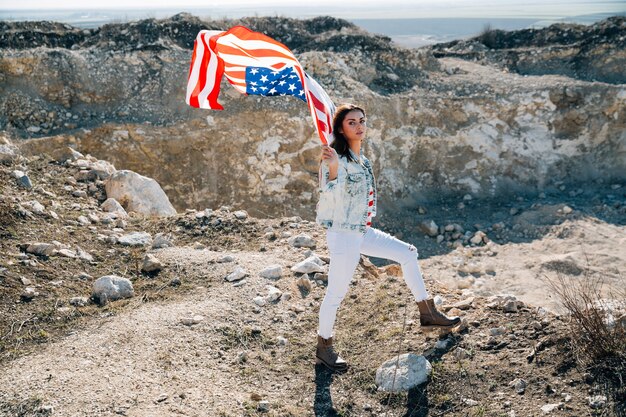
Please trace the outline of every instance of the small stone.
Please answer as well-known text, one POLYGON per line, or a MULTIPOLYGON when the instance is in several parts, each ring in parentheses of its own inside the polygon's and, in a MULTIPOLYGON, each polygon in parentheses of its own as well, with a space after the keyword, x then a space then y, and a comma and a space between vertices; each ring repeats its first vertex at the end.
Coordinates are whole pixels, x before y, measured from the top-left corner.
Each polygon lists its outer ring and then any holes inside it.
POLYGON ((593 396, 587 397, 588 402, 591 408, 596 409, 605 407, 607 401, 607 397, 602 395, 596 395, 598 396, 593 396))
POLYGON ((72 192, 72 194, 73 196, 79 198, 83 198, 87 197, 87 195, 86 191, 82 190, 76 190, 72 192))
POLYGON ((427 220, 429 221, 423 221, 418 224, 418 229, 423 233, 431 237, 436 237, 439 233, 439 229, 436 223, 432 220, 427 220))
POLYGON ((278 336, 277 338, 277 342, 279 346, 285 346, 289 344, 289 343, 288 339, 287 339, 282 336, 278 336))
POLYGON ((269 401, 265 400, 262 400, 261 402, 260 400, 257 407, 258 411, 265 412, 269 411, 270 406, 269 401))
POLYGON ((312 287, 311 281, 305 276, 303 276, 296 281, 296 283, 300 288, 305 290, 307 291, 311 291, 312 287))
POLYGON ((254 298, 253 301, 257 306, 262 307, 266 305, 267 303, 266 297, 258 296, 254 298))
POLYGON ((121 236, 118 240, 118 244, 126 246, 146 246, 152 244, 152 239, 150 234, 146 232, 134 232, 121 236))
POLYGON ((235 257, 231 255, 225 255, 215 261, 219 263, 227 263, 235 261, 235 257))
POLYGON ((277 264, 275 264, 267 267, 261 271, 260 271, 259 275, 264 278, 271 279, 277 279, 281 278, 282 274, 282 266, 277 264))
POLYGON ((565 214, 569 214, 573 212, 573 209, 570 207, 566 205, 564 207, 563 205, 562 212, 565 214))
POLYGON ((166 401, 168 399, 168 395, 166 394, 162 394, 156 399, 156 403, 157 401, 158 403, 166 401))
POLYGON ((238 266, 235 270, 225 277, 225 280, 231 282, 240 280, 247 276, 248 274, 246 270, 239 266, 238 266))
POLYGON ((273 302, 277 301, 281 298, 282 294, 282 293, 278 288, 271 286, 267 286, 268 291, 268 295, 266 297, 267 302, 273 302))
POLYGON ((195 316, 187 317, 182 317, 180 320, 181 323, 185 325, 190 326, 201 323, 203 320, 204 322, 204 317, 200 315, 193 315, 195 316))
POLYGON ((526 381, 520 378, 517 378, 509 383, 509 386, 513 386, 516 391, 520 395, 524 393, 527 386, 527 385, 526 381))
POLYGON ((541 407, 541 409, 544 414, 548 414, 557 409, 562 407, 563 405, 563 403, 558 403, 554 404, 547 404, 541 407))
POLYGON ((83 307, 87 305, 88 303, 88 298, 84 297, 72 297, 69 301, 70 304, 77 307, 83 307))
POLYGON ((159 249, 163 248, 172 247, 173 245, 170 237, 165 235, 162 233, 157 233, 155 236, 152 246, 153 249, 159 249))
POLYGON ((454 350, 453 355, 457 360, 461 360, 469 358, 469 352, 462 348, 458 347, 454 350))
POLYGON ((94 282, 92 292, 92 297, 102 305, 109 301, 125 298, 130 298, 134 296, 134 291, 133 286, 130 280, 114 275, 108 275, 99 278, 94 282))
POLYGON ((152 254, 146 254, 143 260, 143 264, 141 270, 146 273, 152 273, 157 272, 163 269, 164 265, 157 257, 152 254))
POLYGON ((239 363, 243 363, 247 362, 249 357, 247 352, 243 351, 240 351, 237 356, 237 360, 239 363))
POLYGON ((240 211, 236 211, 232 214, 238 219, 243 220, 247 218, 248 217, 248 213, 247 212, 243 210, 238 210, 240 211))
POLYGON ((432 371, 432 367, 428 361, 424 356, 419 356, 412 353, 402 354, 399 358, 394 357, 384 363, 377 369, 375 381, 380 391, 393 392, 398 392, 407 391, 414 387, 427 382, 428 378, 432 371))
POLYGON ((31 287, 26 287, 22 292, 20 296, 20 298, 24 301, 30 301, 36 297, 39 296, 39 292, 36 291, 35 288, 31 287))
POLYGON ((316 247, 316 243, 314 239, 309 235, 307 234, 300 234, 289 239, 289 244, 294 247, 303 247, 314 248, 316 247))
POLYGON ((518 311, 518 302, 514 300, 507 300, 506 302, 505 300, 503 307, 503 311, 509 313, 514 313, 518 311))
POLYGON ((498 336, 502 335, 506 333, 506 329, 504 326, 500 326, 502 327, 492 328, 489 331, 491 336, 498 336))
POLYGON ((325 272, 324 266, 319 265, 311 256, 303 261, 293 266, 291 269, 293 272, 306 274, 318 272, 325 272))
POLYGON ((461 400, 465 405, 470 406, 470 407, 475 406, 479 404, 479 402, 475 400, 467 398, 462 398, 461 400))

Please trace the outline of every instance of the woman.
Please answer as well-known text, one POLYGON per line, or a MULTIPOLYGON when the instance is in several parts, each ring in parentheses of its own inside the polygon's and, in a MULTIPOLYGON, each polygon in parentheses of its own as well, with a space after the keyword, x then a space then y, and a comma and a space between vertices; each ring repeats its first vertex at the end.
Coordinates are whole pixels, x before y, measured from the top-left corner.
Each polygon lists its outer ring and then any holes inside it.
POLYGON ((323 146, 320 168, 320 198, 317 208, 317 222, 327 228, 327 240, 330 256, 327 292, 320 308, 316 363, 322 363, 332 370, 342 371, 347 369, 347 364, 334 350, 332 344, 333 329, 337 310, 348 290, 351 279, 360 259, 360 254, 393 260, 400 263, 405 280, 417 302, 419 309, 421 326, 425 328, 452 328, 461 322, 458 317, 449 318, 437 310, 425 287, 418 264, 416 248, 372 227, 370 222, 376 213, 376 186, 370 162, 361 153, 362 145, 366 132, 366 116, 363 108, 350 104, 344 104, 337 108, 333 121, 334 142, 329 146, 323 146))

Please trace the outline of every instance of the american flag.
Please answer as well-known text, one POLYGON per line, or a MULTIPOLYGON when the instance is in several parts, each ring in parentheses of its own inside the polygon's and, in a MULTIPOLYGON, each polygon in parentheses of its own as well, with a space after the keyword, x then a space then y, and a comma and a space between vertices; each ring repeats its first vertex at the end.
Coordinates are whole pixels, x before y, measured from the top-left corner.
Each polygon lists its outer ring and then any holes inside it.
POLYGON ((284 45, 260 33, 252 31, 242 26, 236 26, 226 31, 200 31, 195 40, 188 80, 186 101, 191 107, 223 110, 217 100, 220 89, 220 83, 223 75, 240 93, 267 96, 293 95, 305 101, 308 105, 321 141, 325 144, 331 142, 332 126, 332 117, 336 108, 329 96, 317 82, 306 73, 291 51, 284 45))

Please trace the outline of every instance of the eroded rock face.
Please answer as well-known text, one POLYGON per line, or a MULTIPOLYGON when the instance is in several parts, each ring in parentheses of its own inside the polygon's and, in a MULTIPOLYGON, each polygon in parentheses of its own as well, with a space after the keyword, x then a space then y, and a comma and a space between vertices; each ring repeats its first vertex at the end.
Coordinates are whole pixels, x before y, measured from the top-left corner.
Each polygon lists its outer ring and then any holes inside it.
MULTIPOLYGON (((329 18, 304 19, 266 18, 224 22, 205 22, 185 14, 169 19, 143 21, 79 33, 71 27, 55 26, 46 33, 70 37, 52 48, 28 49, 17 41, 19 33, 34 29, 13 27, 7 29, 0 57, 0 127, 16 136, 56 135, 20 143, 22 153, 43 153, 68 146, 112 162, 119 169, 128 169, 156 179, 177 209, 230 206, 245 207, 254 216, 296 214, 311 220, 317 200, 317 177, 320 146, 306 104, 291 97, 262 98, 242 96, 225 83, 219 98, 226 110, 219 112, 189 108, 183 101, 192 43, 199 28, 217 29, 240 23, 274 36, 295 50, 303 66, 323 85, 337 104, 348 101, 364 105, 368 113, 368 136, 363 149, 373 163, 379 186, 382 210, 394 208, 394 204, 413 204, 443 195, 489 197, 512 193, 536 192, 560 183, 578 183, 599 178, 620 181, 626 179, 626 87, 616 84, 594 83, 553 75, 525 77, 499 69, 503 66, 488 60, 509 52, 518 38, 519 47, 554 48, 570 38, 562 27, 548 29, 541 44, 525 45, 534 38, 525 32, 506 34, 491 52, 482 42, 483 66, 445 53, 437 60, 430 49, 408 50, 395 47, 384 37, 369 36, 346 21, 329 18), (25 78, 31 87, 23 88, 25 78)), ((623 40, 623 21, 616 17, 588 28, 567 29, 573 39, 590 39, 601 60, 611 57, 619 62, 621 56, 610 51, 623 40)))
POLYGON ((615 16, 590 26, 575 24, 556 24, 540 29, 527 29, 516 31, 491 30, 471 39, 439 44, 431 47, 436 57, 457 57, 484 62, 522 74, 535 75, 558 74, 589 81, 599 81, 616 84, 626 83, 626 73, 623 69, 626 62, 626 16, 615 16))

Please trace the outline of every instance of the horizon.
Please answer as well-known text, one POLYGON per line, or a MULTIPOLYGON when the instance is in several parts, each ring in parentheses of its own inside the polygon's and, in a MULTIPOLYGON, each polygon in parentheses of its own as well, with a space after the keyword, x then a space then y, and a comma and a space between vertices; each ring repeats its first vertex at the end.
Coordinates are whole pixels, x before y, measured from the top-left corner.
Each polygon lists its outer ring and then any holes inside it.
POLYGON ((194 14, 209 14, 220 17, 233 18, 253 15, 262 16, 310 17, 326 15, 348 19, 465 18, 479 18, 483 19, 496 18, 560 20, 578 16, 598 14, 609 15, 626 13, 626 2, 614 0, 597 2, 586 0, 561 0, 521 2, 517 0, 449 0, 445 1, 425 0, 391 0, 382 4, 377 0, 344 0, 340 6, 329 0, 318 0, 314 6, 305 5, 294 6, 287 0, 252 1, 248 0, 214 1, 209 4, 202 0, 187 0, 184 5, 174 5, 162 0, 110 0, 105 5, 84 7, 84 1, 74 0, 55 2, 43 0, 24 0, 10 8, 0 7, 0 17, 5 18, 12 13, 28 19, 29 14, 40 16, 48 12, 52 14, 65 13, 96 13, 129 12, 134 15, 141 14, 145 17, 150 17, 156 14, 188 12, 194 14))

